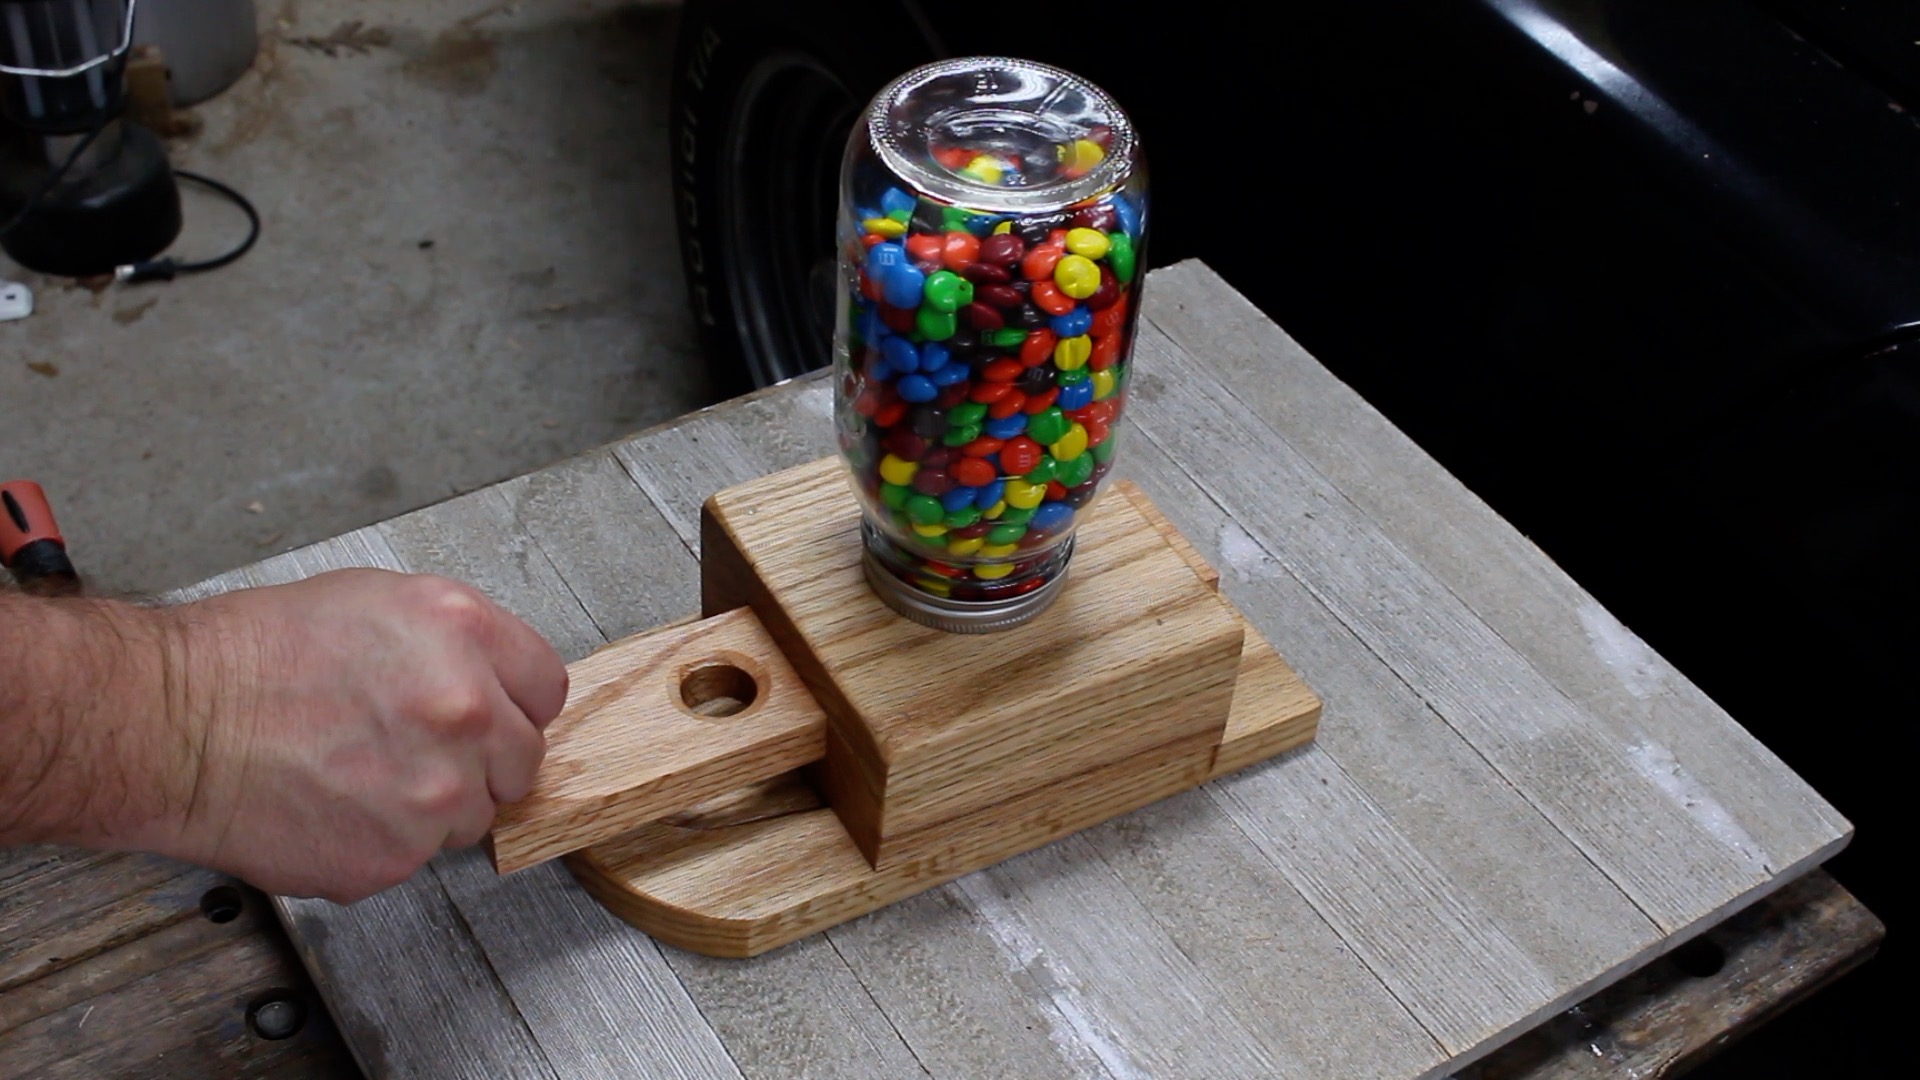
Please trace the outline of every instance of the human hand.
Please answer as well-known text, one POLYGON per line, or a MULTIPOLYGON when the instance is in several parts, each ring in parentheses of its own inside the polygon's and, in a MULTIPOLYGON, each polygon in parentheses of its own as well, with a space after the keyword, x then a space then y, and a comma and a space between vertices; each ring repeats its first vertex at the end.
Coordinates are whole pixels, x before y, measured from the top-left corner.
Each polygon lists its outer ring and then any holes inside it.
POLYGON ((544 754, 544 729, 563 706, 569 678, 563 661, 535 631, 468 586, 447 579, 348 569, 284 586, 238 591, 174 609, 177 631, 169 665, 178 669, 180 730, 200 738, 192 794, 178 833, 155 846, 175 856, 230 872, 269 892, 351 902, 400 883, 441 850, 475 844, 489 831, 497 805, 525 797, 544 754))

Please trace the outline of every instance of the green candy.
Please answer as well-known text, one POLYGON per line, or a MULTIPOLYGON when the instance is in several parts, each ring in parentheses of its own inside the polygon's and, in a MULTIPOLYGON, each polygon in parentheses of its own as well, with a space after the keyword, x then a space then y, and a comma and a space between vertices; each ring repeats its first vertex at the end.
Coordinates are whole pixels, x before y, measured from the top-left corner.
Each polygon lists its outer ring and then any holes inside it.
POLYGON ((1025 524, 1002 523, 994 527, 989 533, 987 539, 989 544, 997 545, 1013 543, 1019 540, 1026 533, 1027 528, 1025 524))
POLYGON ((983 403, 968 401, 954 407, 948 411, 948 424, 952 428, 983 424, 989 407, 983 403))
POLYGON ((957 330, 957 317, 952 311, 940 312, 929 304, 918 309, 915 318, 917 332, 927 340, 942 341, 952 337, 957 330))
POLYGON ((1006 349, 1017 348, 1026 342, 1029 331, 1014 327, 1004 327, 984 333, 982 338, 987 344, 1006 349))
POLYGON ((1114 454, 1117 440, 1117 433, 1110 433, 1105 441, 1091 448, 1088 456, 1092 457, 1097 463, 1105 463, 1111 460, 1114 454))
POLYGON ((942 207, 942 214, 943 230, 948 232, 959 231, 966 231, 968 226, 968 219, 972 216, 969 211, 956 207, 942 207))
POLYGON ((948 447, 959 447, 971 442, 980 437, 982 429, 978 423, 951 427, 943 436, 941 442, 948 447))
POLYGON ((1106 258, 1117 280, 1124 285, 1132 282, 1136 271, 1136 253, 1132 239, 1125 232, 1116 232, 1109 235, 1110 246, 1106 258))
POLYGON ((1028 420, 1027 433, 1031 439, 1043 446, 1047 446, 1060 440, 1070 430, 1071 422, 1060 408, 1055 406, 1034 415, 1028 420))
POLYGON ((970 284, 949 270, 939 270, 927 276, 923 288, 924 303, 940 312, 954 313, 961 305, 961 286, 970 284))
POLYGON ((1084 453, 1069 461, 1062 463, 1058 480, 1064 486, 1070 488, 1076 487, 1084 483, 1090 478, 1096 463, 1090 455, 1084 453))
POLYGON ((1086 381, 1090 378, 1090 372, 1085 366, 1071 371, 1061 371, 1057 377, 1057 383, 1062 386, 1071 385, 1086 381))
POLYGON ((912 214, 910 209, 900 209, 888 212, 885 216, 890 219, 903 224, 907 224, 911 222, 912 214))
POLYGON ((967 507, 959 510, 948 512, 942 522, 950 529, 964 528, 977 522, 981 516, 981 511, 973 507, 967 507))
POLYGON ((880 486, 880 498, 884 505, 893 510, 903 510, 909 498, 915 493, 909 486, 883 482, 880 486))
POLYGON ((1008 507, 998 519, 1000 523, 1024 526, 1029 523, 1035 512, 1035 508, 1024 508, 1008 507))
POLYGON ((913 494, 905 501, 905 510, 909 518, 914 524, 925 525, 938 525, 945 519, 946 511, 939 499, 923 494, 913 494))
POLYGON ((1034 468, 1024 475, 1023 479, 1028 483, 1039 485, 1043 485, 1059 476, 1060 463, 1049 455, 1043 454, 1034 468))

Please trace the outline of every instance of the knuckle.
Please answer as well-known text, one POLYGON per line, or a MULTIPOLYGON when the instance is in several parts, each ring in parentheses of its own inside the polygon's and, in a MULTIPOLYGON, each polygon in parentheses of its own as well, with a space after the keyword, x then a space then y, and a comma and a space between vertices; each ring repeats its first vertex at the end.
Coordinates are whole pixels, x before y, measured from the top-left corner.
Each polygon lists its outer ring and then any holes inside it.
POLYGON ((424 581, 422 587, 426 594, 425 603, 437 621, 450 628, 465 633, 478 633, 490 625, 493 617, 491 602, 472 587, 445 578, 431 578, 424 581))
POLYGON ((470 737, 484 732, 490 724, 492 711, 487 695, 477 686, 467 685, 443 690, 431 697, 423 708, 423 719, 430 728, 443 735, 459 738, 470 737))

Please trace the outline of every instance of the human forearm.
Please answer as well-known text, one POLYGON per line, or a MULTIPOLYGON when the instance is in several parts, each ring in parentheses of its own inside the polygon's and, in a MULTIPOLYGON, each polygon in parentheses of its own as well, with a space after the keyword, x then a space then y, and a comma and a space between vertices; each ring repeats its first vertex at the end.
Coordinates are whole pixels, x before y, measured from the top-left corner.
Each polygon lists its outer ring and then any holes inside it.
POLYGON ((173 613, 102 600, 48 600, 0 592, 0 846, 28 842, 61 842, 93 847, 163 847, 177 831, 192 800, 201 736, 186 707, 180 653, 186 646, 173 613))

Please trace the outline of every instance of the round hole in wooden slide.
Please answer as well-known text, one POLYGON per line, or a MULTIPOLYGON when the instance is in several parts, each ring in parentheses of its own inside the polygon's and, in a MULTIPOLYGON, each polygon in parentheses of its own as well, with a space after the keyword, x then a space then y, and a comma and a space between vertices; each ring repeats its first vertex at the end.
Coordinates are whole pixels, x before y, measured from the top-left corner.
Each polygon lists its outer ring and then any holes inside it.
POLYGON ((750 707, 758 695, 759 689, 753 676, 741 667, 721 662, 713 662, 695 667, 683 677, 680 688, 682 699, 686 706, 698 715, 709 717, 723 717, 735 715, 750 707))

